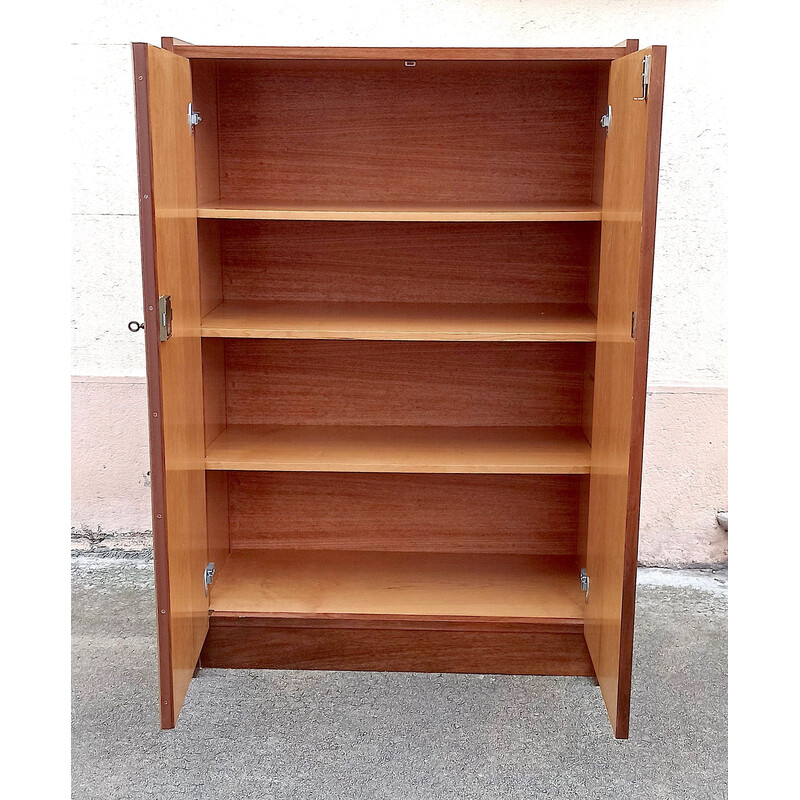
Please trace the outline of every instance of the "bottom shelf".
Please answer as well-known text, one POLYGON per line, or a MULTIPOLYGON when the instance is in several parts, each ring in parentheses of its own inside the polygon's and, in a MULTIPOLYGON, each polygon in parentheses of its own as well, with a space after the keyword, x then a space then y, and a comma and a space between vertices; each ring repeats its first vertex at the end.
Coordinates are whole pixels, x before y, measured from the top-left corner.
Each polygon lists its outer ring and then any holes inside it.
POLYGON ((292 615, 322 619, 336 614, 354 618, 385 617, 417 620, 458 618, 462 620, 571 623, 582 627, 584 604, 575 557, 490 554, 377 552, 260 549, 233 551, 215 575, 210 598, 211 615, 260 616, 292 615))

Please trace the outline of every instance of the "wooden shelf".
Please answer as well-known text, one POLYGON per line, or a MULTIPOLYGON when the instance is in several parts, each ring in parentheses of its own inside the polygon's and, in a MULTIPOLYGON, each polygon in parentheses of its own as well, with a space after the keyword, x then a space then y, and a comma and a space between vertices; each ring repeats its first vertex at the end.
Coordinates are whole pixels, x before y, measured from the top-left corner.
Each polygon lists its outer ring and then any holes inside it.
POLYGON ((485 623, 494 620, 527 620, 583 623, 584 600, 574 556, 550 556, 442 553, 413 553, 325 550, 233 550, 214 577, 209 605, 214 614, 257 615, 351 616, 450 617, 481 618, 485 623))
POLYGON ((376 340, 589 342, 596 340, 596 319, 587 306, 552 304, 478 304, 366 302, 362 303, 288 302, 268 303, 225 301, 203 318, 201 333, 203 337, 228 338, 336 339, 376 340))
POLYGON ((590 470, 590 446, 580 428, 554 427, 313 426, 230 425, 207 448, 205 463, 207 470, 319 471, 352 472, 552 474, 588 474, 590 470))
POLYGON ((260 201, 221 200, 200 205, 197 210, 197 217, 212 219, 230 219, 366 221, 464 221, 468 222, 517 221, 600 221, 602 207, 593 203, 547 204, 508 203, 498 204, 476 202, 439 204, 435 203, 392 202, 351 203, 346 206, 304 202, 271 204, 260 201))

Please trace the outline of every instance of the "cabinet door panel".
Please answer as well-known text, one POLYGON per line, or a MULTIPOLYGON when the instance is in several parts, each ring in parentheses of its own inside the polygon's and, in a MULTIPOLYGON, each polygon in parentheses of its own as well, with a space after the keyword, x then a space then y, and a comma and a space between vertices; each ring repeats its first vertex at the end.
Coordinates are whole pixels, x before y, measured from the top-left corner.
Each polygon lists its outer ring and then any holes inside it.
POLYGON ((207 558, 202 381, 194 148, 186 111, 192 98, 189 60, 151 45, 133 44, 139 161, 140 202, 150 430, 154 547, 158 617, 162 728, 173 727, 187 690, 208 629, 208 605, 203 578, 207 558), (159 341, 158 296, 170 295, 173 313, 172 336, 166 341, 159 341))
POLYGON ((596 362, 592 438, 592 470, 590 487, 586 566, 589 579, 585 627, 586 640, 616 737, 625 738, 628 733, 640 494, 651 289, 664 72, 666 48, 652 47, 612 61, 608 88, 612 120, 605 148, 596 362), (650 56, 650 82, 646 101, 641 99, 643 57, 650 56))

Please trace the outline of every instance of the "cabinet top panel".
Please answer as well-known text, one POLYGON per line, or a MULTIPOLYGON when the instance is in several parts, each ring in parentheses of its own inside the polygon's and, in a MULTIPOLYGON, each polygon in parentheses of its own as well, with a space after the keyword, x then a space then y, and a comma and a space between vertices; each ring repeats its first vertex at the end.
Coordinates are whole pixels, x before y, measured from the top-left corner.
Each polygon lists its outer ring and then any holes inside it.
POLYGON ((411 47, 407 48, 385 47, 282 47, 236 46, 200 46, 175 42, 171 49, 177 54, 192 59, 261 59, 286 60, 307 59, 358 60, 431 60, 500 61, 568 61, 572 60, 611 61, 637 49, 633 39, 616 46, 608 47, 520 48, 431 48, 411 47))

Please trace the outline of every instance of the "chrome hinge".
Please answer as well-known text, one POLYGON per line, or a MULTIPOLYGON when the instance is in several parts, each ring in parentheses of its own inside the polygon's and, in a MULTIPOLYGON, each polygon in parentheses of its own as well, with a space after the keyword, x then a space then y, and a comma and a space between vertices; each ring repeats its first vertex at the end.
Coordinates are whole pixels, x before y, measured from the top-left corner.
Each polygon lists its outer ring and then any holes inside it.
POLYGON ((632 98, 637 101, 643 101, 647 100, 650 81, 650 66, 651 56, 646 54, 643 58, 642 67, 642 93, 640 97, 632 98))
POLYGON ((190 102, 188 106, 188 113, 187 115, 191 133, 194 133, 195 126, 199 124, 202 120, 201 115, 193 109, 193 104, 190 102))
POLYGON ((636 334, 637 316, 635 310, 631 315, 631 338, 636 339, 636 334))
POLYGON ((585 602, 588 602, 589 584, 589 579, 586 568, 582 568, 580 572, 580 579, 581 589, 585 595, 585 602))
POLYGON ((608 104, 606 114, 600 117, 600 122, 601 126, 605 128, 608 136, 610 129, 612 118, 612 110, 611 105, 608 104))
POLYGON ((215 570, 215 562, 209 562, 206 567, 204 573, 204 587, 205 595, 208 596, 208 590, 212 583, 215 570))
POLYGON ((172 336, 172 320, 173 316, 171 302, 171 296, 160 296, 158 302, 159 335, 159 339, 162 343, 166 341, 172 336))

